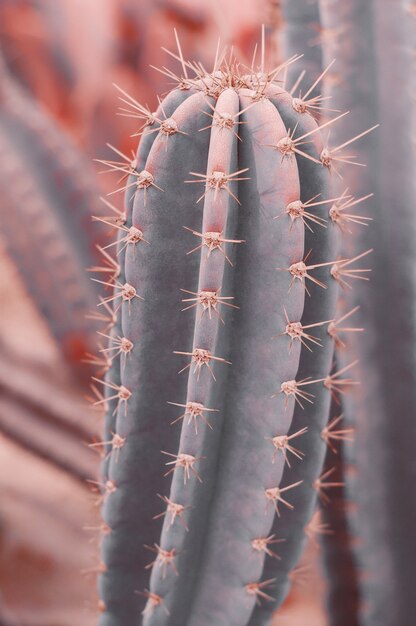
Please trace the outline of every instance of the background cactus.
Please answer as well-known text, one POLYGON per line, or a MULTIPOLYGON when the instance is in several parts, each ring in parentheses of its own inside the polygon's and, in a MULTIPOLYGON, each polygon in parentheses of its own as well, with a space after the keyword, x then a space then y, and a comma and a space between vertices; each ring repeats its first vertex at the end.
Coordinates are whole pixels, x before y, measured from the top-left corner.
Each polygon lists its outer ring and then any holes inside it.
POLYGON ((2 166, 0 173, 3 191, 0 207, 3 215, 0 232, 3 244, 16 265, 28 291, 45 318, 64 355, 76 372, 85 353, 96 349, 96 323, 87 316, 94 307, 98 291, 88 278, 84 268, 96 266, 100 255, 96 247, 100 242, 99 232, 94 231, 91 222, 91 212, 103 213, 92 180, 92 170, 72 143, 37 104, 14 82, 0 57, 0 147, 2 166))
MULTIPOLYGON (((412 260, 416 230, 415 214, 412 199, 414 195, 414 134, 401 124, 402 116, 414 112, 414 63, 415 21, 412 3, 399 3, 388 0, 382 3, 340 2, 321 0, 320 6, 323 34, 323 56, 326 62, 336 57, 337 61, 328 76, 324 95, 331 95, 332 107, 351 109, 351 119, 358 119, 364 126, 377 116, 381 124, 379 132, 370 136, 364 150, 353 151, 358 161, 364 160, 368 164, 365 174, 360 176, 346 172, 342 181, 337 181, 338 191, 347 187, 356 194, 363 194, 370 180, 374 198, 369 200, 375 227, 359 229, 357 236, 362 248, 374 247, 372 288, 364 294, 360 284, 354 294, 345 293, 349 305, 361 304, 355 318, 357 325, 366 327, 367 333, 353 336, 349 351, 340 352, 340 362, 349 360, 351 353, 358 357, 364 383, 355 396, 346 400, 343 408, 347 421, 356 426, 357 439, 353 458, 347 448, 347 462, 355 464, 355 471, 348 474, 348 492, 357 505, 350 512, 350 532, 357 537, 355 554, 359 569, 361 597, 360 623, 366 625, 411 625, 416 613, 416 602, 411 583, 416 547, 413 524, 416 514, 414 499, 406 495, 416 478, 412 452, 416 438, 415 420, 409 408, 415 401, 414 323, 415 281, 412 260), (385 307, 386 291, 398 307, 385 307), (397 89, 401 89, 399 98, 390 99, 397 89)), ((333 128, 332 141, 341 142, 349 135, 348 117, 343 128, 333 128)), ((350 239, 345 239, 344 254, 350 248, 350 239)), ((334 624, 342 623, 341 617, 334 616, 334 624)))
POLYGON ((330 399, 355 384, 348 372, 354 364, 332 371, 338 285, 368 270, 354 264, 362 256, 339 259, 338 204, 352 197, 335 198, 331 192, 331 153, 323 141, 323 131, 344 115, 338 115, 320 127, 314 121, 309 99, 293 98, 276 83, 285 65, 267 73, 256 61, 251 74, 245 76, 233 56, 217 58, 212 75, 183 60, 179 46, 182 69, 177 88, 161 103, 157 114, 143 114, 146 125, 136 160, 119 166, 127 181, 125 225, 119 239, 120 276, 108 303, 112 302, 117 319, 110 347, 128 339, 128 351, 117 350, 104 384, 108 407, 104 440, 102 570, 100 580, 102 625, 137 624, 141 610, 143 625, 266 624, 287 593, 290 573, 298 561, 318 495, 337 485, 323 470, 330 399))

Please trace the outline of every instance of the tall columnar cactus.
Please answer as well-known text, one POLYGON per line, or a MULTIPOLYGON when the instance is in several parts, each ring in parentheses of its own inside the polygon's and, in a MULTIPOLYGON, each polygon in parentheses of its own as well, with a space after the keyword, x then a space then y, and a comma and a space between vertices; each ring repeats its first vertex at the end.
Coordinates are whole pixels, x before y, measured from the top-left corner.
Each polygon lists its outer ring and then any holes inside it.
POLYGON ((96 323, 86 317, 95 304, 97 293, 85 272, 86 266, 96 266, 99 255, 95 246, 101 241, 91 227, 91 212, 102 211, 97 205, 97 190, 91 182, 94 175, 92 169, 79 152, 39 106, 12 80, 0 56, 0 175, 2 190, 0 235, 3 243, 16 265, 28 291, 39 309, 46 318, 53 334, 67 359, 78 363, 87 350, 96 349, 96 323))
MULTIPOLYGON (((344 412, 347 420, 356 422, 357 442, 355 449, 357 478, 348 482, 349 493, 358 501, 355 514, 350 516, 351 529, 359 532, 360 544, 356 554, 361 570, 362 608, 361 621, 364 626, 411 626, 416 614, 416 599, 413 588, 414 558, 416 547, 414 524, 416 517, 415 497, 410 496, 416 479, 414 456, 416 429, 413 407, 416 399, 416 373, 414 353, 416 338, 415 316, 416 286, 414 267, 414 245, 416 233, 416 216, 414 208, 415 174, 414 113, 414 61, 416 13, 414 2, 373 2, 320 0, 320 8, 324 38, 323 52, 326 63, 336 56, 337 61, 326 87, 326 95, 332 95, 332 107, 351 109, 351 119, 359 119, 363 126, 376 116, 381 122, 380 132, 373 134, 363 150, 352 154, 368 163, 366 172, 346 172, 337 190, 349 187, 352 193, 364 193, 369 179, 373 190, 374 226, 357 232, 361 247, 375 247, 371 290, 364 294, 359 284, 353 299, 347 294, 351 307, 357 302, 362 306, 356 316, 357 326, 365 326, 368 332, 356 337, 350 347, 359 360, 365 379, 356 397, 345 403, 344 412), (386 307, 386 292, 392 304, 386 307)), ((349 132, 347 118, 344 128, 333 128, 332 141, 342 142, 349 132)), ((342 360, 350 358, 347 351, 339 355, 342 360)))
POLYGON ((351 364, 339 371, 332 370, 334 342, 337 338, 336 304, 339 287, 363 272, 357 257, 339 258, 339 214, 352 197, 334 198, 331 189, 332 152, 324 142, 323 130, 335 126, 342 113, 318 128, 307 100, 292 97, 277 83, 284 66, 267 73, 261 65, 246 76, 234 57, 217 59, 212 73, 182 60, 182 72, 174 89, 153 114, 123 95, 141 122, 143 134, 136 159, 108 163, 110 169, 119 169, 127 190, 124 216, 118 226, 118 261, 121 267, 113 292, 102 305, 113 306, 115 321, 108 349, 114 354, 111 367, 102 384, 107 400, 102 488, 103 531, 100 588, 101 626, 209 626, 256 626, 269 623, 274 607, 281 603, 288 591, 290 571, 297 564, 318 494, 326 493, 334 481, 322 474, 326 448, 325 435, 331 397, 352 386, 351 364))

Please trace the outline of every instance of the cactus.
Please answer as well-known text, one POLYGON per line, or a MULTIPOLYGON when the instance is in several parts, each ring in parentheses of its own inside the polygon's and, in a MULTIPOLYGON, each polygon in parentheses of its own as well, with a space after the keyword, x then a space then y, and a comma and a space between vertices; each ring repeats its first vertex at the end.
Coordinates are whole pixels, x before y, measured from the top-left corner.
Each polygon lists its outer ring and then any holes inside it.
MULTIPOLYGON (((331 158, 336 155, 325 145, 323 134, 345 115, 340 114, 318 127, 307 99, 294 98, 277 83, 285 64, 269 72, 255 62, 248 76, 233 56, 217 56, 212 73, 184 60, 178 43, 182 71, 175 88, 153 114, 123 94, 140 121, 142 137, 136 159, 108 163, 110 169, 119 169, 127 190, 123 223, 119 224, 118 259, 121 268, 112 293, 99 306, 111 306, 115 322, 109 344, 115 355, 108 374, 100 384, 105 396, 96 402, 106 404, 102 490, 103 535, 100 585, 101 626, 134 625, 242 626, 266 624, 287 593, 290 572, 297 563, 317 500, 333 483, 322 474, 326 447, 322 432, 327 425, 331 397, 355 385, 348 366, 332 372, 334 342, 337 338, 336 307, 339 286, 368 271, 358 265, 364 253, 348 258, 339 258, 339 229, 336 218, 344 205, 353 201, 351 196, 334 197, 331 191, 331 158)), ((341 147, 335 153, 343 159, 341 147)))
MULTIPOLYGON (((356 557, 360 571, 361 607, 360 623, 364 626, 411 626, 416 614, 416 600, 412 583, 416 545, 413 520, 416 516, 415 500, 408 496, 416 480, 413 452, 416 439, 416 424, 410 409, 415 402, 416 376, 414 353, 416 337, 413 311, 416 299, 415 275, 412 262, 416 229, 415 213, 412 204, 415 189, 414 160, 415 150, 411 132, 414 86, 415 2, 373 2, 320 0, 323 33, 323 53, 326 63, 336 57, 337 62, 330 74, 324 94, 332 96, 331 107, 351 109, 351 116, 365 126, 376 115, 381 123, 380 132, 373 135, 362 151, 353 151, 358 161, 365 160, 368 164, 364 177, 346 171, 343 181, 338 181, 338 190, 348 187, 352 193, 364 193, 368 179, 375 194, 370 203, 375 227, 360 229, 357 233, 360 248, 375 247, 371 291, 364 294, 361 284, 353 295, 345 294, 350 306, 361 304, 356 316, 358 326, 365 326, 368 332, 354 337, 350 347, 359 360, 365 382, 354 397, 347 399, 343 408, 347 421, 355 425, 357 437, 355 457, 357 480, 347 480, 347 492, 358 505, 350 517, 350 526, 354 535, 358 532, 359 546, 356 557), (394 305, 386 307, 386 292, 394 305), (402 118, 410 115, 409 125, 403 125, 402 118)), ((350 130, 347 118, 344 128, 334 128, 331 140, 342 142, 350 130)), ((338 358, 346 362, 350 357, 345 350, 338 358)), ((348 253, 351 238, 346 238, 344 253, 348 253)))
POLYGON ((96 266, 100 255, 95 246, 101 240, 91 228, 91 212, 103 213, 97 205, 97 192, 91 181, 93 174, 79 152, 41 109, 12 81, 0 57, 1 88, 0 93, 0 175, 3 190, 1 203, 2 219, 0 231, 2 242, 16 265, 33 300, 48 321, 51 331, 67 359, 77 368, 85 352, 96 349, 96 323, 86 317, 90 309, 94 308, 97 293, 85 273, 85 267, 96 266))

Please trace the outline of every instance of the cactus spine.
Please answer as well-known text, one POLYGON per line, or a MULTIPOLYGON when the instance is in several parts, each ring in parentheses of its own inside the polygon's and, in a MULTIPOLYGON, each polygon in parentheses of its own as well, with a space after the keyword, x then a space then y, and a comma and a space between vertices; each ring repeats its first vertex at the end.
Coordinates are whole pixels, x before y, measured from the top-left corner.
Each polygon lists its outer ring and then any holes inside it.
POLYGON ((116 323, 113 337, 130 341, 129 354, 115 359, 103 384, 107 394, 106 442, 116 436, 123 445, 108 445, 103 470, 103 520, 100 625, 190 626, 266 624, 287 593, 289 574, 300 556, 305 528, 313 513, 318 493, 330 487, 322 476, 326 445, 321 436, 328 419, 331 396, 354 384, 347 367, 331 374, 335 333, 333 327, 339 283, 348 279, 357 260, 338 257, 339 229, 330 212, 339 200, 331 195, 331 158, 323 139, 323 128, 330 128, 342 115, 318 127, 305 100, 294 98, 276 83, 285 65, 267 73, 261 64, 245 76, 235 58, 217 58, 212 74, 182 59, 182 72, 176 88, 153 115, 132 101, 132 106, 145 125, 136 161, 120 168, 130 177, 127 183, 125 237, 119 237, 120 275, 107 303, 113 302, 116 323))

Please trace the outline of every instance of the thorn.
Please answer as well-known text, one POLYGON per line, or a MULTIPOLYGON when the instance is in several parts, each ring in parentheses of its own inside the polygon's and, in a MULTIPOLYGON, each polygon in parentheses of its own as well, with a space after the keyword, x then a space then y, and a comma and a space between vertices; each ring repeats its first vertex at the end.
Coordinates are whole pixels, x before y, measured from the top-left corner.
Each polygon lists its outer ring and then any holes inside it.
POLYGON ((279 391, 271 397, 276 397, 282 393, 286 396, 285 401, 285 408, 288 404, 289 397, 293 396, 295 400, 303 410, 304 408, 299 398, 312 404, 313 402, 314 395, 305 391, 303 391, 299 388, 306 385, 322 382, 325 379, 314 380, 310 380, 309 377, 298 382, 296 380, 292 380, 286 381, 282 383, 279 391))
POLYGON ((301 484, 304 481, 299 481, 294 483, 283 488, 278 487, 266 489, 265 492, 266 498, 272 503, 279 518, 280 516, 279 506, 279 502, 283 503, 286 507, 293 511, 294 506, 287 501, 282 497, 282 494, 291 489, 301 484))
POLYGON ((288 204, 285 210, 273 218, 278 219, 286 214, 290 216, 291 222, 290 230, 292 229, 294 222, 299 218, 307 229, 313 233, 312 227, 308 224, 308 220, 325 228, 327 220, 321 218, 306 210, 309 207, 317 206, 333 200, 313 203, 303 203, 299 199, 288 204))
POLYGON ((250 180, 248 177, 240 177, 239 175, 247 172, 250 168, 244 168, 233 173, 227 174, 223 172, 215 170, 209 175, 192 172, 189 173, 192 175, 198 177, 199 180, 187 180, 184 182, 189 184, 196 183, 200 184, 202 183, 206 185, 206 191, 198 198, 197 203, 198 203, 205 198, 210 190, 214 190, 214 198, 216 199, 218 193, 222 190, 227 191, 230 196, 241 206, 241 203, 237 196, 230 189, 229 184, 238 181, 250 180))
POLYGON ((202 314, 208 311, 209 318, 212 319, 212 311, 214 311, 222 323, 225 321, 220 317, 217 308, 220 304, 237 309, 237 306, 225 301, 234 299, 234 297, 229 297, 219 296, 220 289, 213 291, 203 290, 199 292, 194 292, 183 289, 180 290, 183 292, 194 296, 196 297, 182 299, 182 303, 191 302, 194 303, 182 309, 183 312, 201 304, 202 310, 202 314))
POLYGON ((118 250, 117 255, 121 254, 127 247, 130 243, 133 247, 133 254, 135 253, 135 249, 136 245, 142 241, 149 245, 149 243, 144 237, 143 231, 134 226, 129 227, 121 226, 117 226, 116 228, 121 231, 126 233, 125 237, 120 238, 104 247, 103 250, 105 250, 111 247, 116 246, 124 245, 118 250))
POLYGON ((120 101, 127 105, 128 109, 120 108, 121 113, 118 115, 135 118, 141 120, 143 123, 140 129, 141 130, 148 126, 152 126, 155 122, 154 114, 152 114, 150 110, 139 103, 136 100, 120 87, 117 84, 113 83, 113 85, 124 97, 119 97, 120 101))
POLYGON ((176 518, 178 518, 184 527, 187 532, 189 530, 183 517, 183 512, 192 507, 178 504, 169 499, 168 497, 157 494, 158 496, 167 506, 166 510, 161 513, 154 516, 153 519, 157 519, 169 514, 170 518, 169 527, 171 527, 174 523, 176 518))
POLYGON ((346 442, 353 442, 354 428, 349 428, 345 429, 335 430, 335 428, 343 418, 342 414, 337 417, 333 418, 323 429, 321 433, 321 437, 333 453, 337 454, 338 451, 334 443, 339 441, 346 442))
POLYGON ((284 158, 290 158, 297 154, 317 164, 323 164, 322 157, 322 152, 320 160, 312 156, 300 149, 300 146, 310 142, 303 141, 315 133, 320 131, 324 128, 334 123, 349 113, 346 112, 329 121, 319 126, 317 126, 312 130, 299 137, 293 138, 297 129, 296 125, 292 132, 289 128, 286 136, 282 137, 276 144, 269 144, 269 146, 281 152, 283 161, 284 158))
POLYGON ((92 220, 102 222, 110 226, 116 225, 123 226, 126 221, 126 213, 121 211, 106 199, 100 196, 100 200, 116 215, 114 216, 108 216, 104 217, 100 216, 92 216, 92 220))
POLYGON ((156 558, 150 563, 145 566, 145 569, 149 569, 154 567, 156 565, 160 565, 162 568, 162 578, 165 579, 167 574, 168 566, 172 569, 176 575, 179 575, 175 562, 175 558, 177 554, 176 549, 173 549, 169 551, 161 548, 158 544, 154 543, 153 547, 145 544, 144 547, 149 550, 156 553, 156 558))
POLYGON ((116 292, 115 295, 105 298, 104 299, 100 298, 100 303, 96 306, 107 304, 121 298, 121 300, 116 307, 114 311, 116 313, 120 308, 123 302, 129 302, 129 315, 130 311, 131 301, 136 297, 144 301, 144 298, 137 294, 136 290, 133 286, 126 282, 122 285, 121 283, 117 282, 114 284, 96 279, 91 279, 95 282, 108 286, 113 287, 116 292), (118 294, 116 290, 120 290, 118 294))
POLYGON ((264 591, 265 588, 273 584, 277 580, 274 578, 262 582, 256 583, 250 583, 245 586, 245 592, 251 596, 254 596, 256 600, 256 604, 260 605, 262 599, 269 601, 274 601, 275 599, 264 591))
POLYGON ((288 452, 290 452, 299 459, 302 460, 305 455, 304 453, 293 447, 290 443, 291 440, 307 432, 308 428, 306 427, 299 430, 291 435, 281 435, 273 437, 266 437, 265 439, 272 442, 275 449, 273 455, 272 459, 272 463, 274 463, 279 451, 281 451, 283 455, 285 461, 289 468, 291 466, 288 457, 288 452))
POLYGON ((334 166, 334 162, 343 164, 344 163, 364 167, 364 164, 354 161, 356 157, 354 156, 342 154, 342 150, 357 140, 363 137, 380 126, 378 124, 357 135, 351 139, 331 149, 328 145, 321 151, 320 160, 323 166, 327 167, 331 171, 332 168, 339 175, 339 174, 334 166))
POLYGON ((103 381, 92 376, 92 380, 99 383, 104 386, 116 392, 114 395, 105 398, 94 403, 96 405, 103 404, 114 399, 118 399, 117 405, 113 412, 113 416, 115 414, 120 404, 124 403, 125 415, 127 414, 127 402, 130 398, 132 396, 132 392, 122 385, 119 386, 111 382, 103 381))
POLYGON ((104 301, 102 297, 99 297, 99 305, 103 306, 108 315, 94 311, 85 317, 85 318, 104 323, 105 325, 104 331, 106 332, 110 330, 116 324, 117 320, 117 315, 109 305, 104 301))
POLYGON ((143 170, 139 173, 137 173, 136 180, 131 183, 117 189, 109 194, 107 195, 112 195, 119 192, 125 192, 131 188, 136 187, 135 196, 139 190, 144 190, 144 205, 146 205, 146 193, 148 188, 152 186, 163 192, 163 189, 158 186, 154 181, 154 177, 148 170, 143 170))
POLYGON ((327 535, 334 534, 334 531, 330 529, 330 524, 321 521, 321 511, 316 511, 312 517, 310 521, 305 528, 305 534, 312 542, 317 548, 319 545, 316 538, 319 535, 327 535))
POLYGON ((106 145, 123 160, 119 161, 96 159, 93 160, 108 168, 108 170, 104 170, 98 173, 119 172, 123 174, 117 183, 120 183, 128 179, 129 176, 138 176, 137 167, 137 159, 132 149, 131 156, 126 155, 108 142, 106 145))
POLYGON ((318 478, 314 481, 313 486, 323 504, 329 504, 330 500, 325 490, 338 487, 343 487, 346 485, 342 482, 333 482, 329 481, 325 482, 325 479, 329 477, 336 471, 335 466, 325 472, 318 478))
POLYGON ((126 438, 119 435, 117 433, 111 432, 112 436, 113 435, 111 440, 104 441, 95 443, 89 444, 89 447, 93 448, 98 447, 104 447, 110 445, 112 448, 108 453, 105 458, 106 461, 114 452, 115 461, 117 464, 118 460, 120 451, 126 442, 126 438))
POLYGON ((357 199, 352 196, 347 196, 348 189, 346 189, 342 195, 335 202, 329 211, 329 216, 333 223, 337 225, 342 231, 351 234, 352 232, 348 225, 350 223, 367 226, 368 222, 372 221, 373 218, 349 213, 344 213, 345 210, 349 209, 370 198, 375 194, 368 194, 357 199))
POLYGON ((212 431, 212 427, 207 420, 204 415, 204 411, 211 412, 218 412, 218 409, 212 409, 205 407, 201 404, 197 402, 188 402, 185 404, 181 404, 168 401, 168 404, 180 407, 185 408, 185 412, 173 421, 171 425, 183 419, 189 414, 189 418, 187 423, 189 426, 193 420, 194 424, 195 432, 197 435, 197 421, 199 417, 212 431))
MULTIPOLYGON (((333 261, 323 263, 308 265, 305 263, 310 253, 310 251, 304 260, 293 264, 288 268, 275 268, 280 271, 288 271, 292 277, 289 288, 289 292, 297 279, 303 284, 306 293, 310 296, 311 295, 307 287, 306 282, 307 279, 324 289, 327 289, 327 285, 312 276, 309 272, 312 270, 328 266, 335 266, 333 261)), ((339 261, 340 264, 345 261, 339 261)))
POLYGON ((154 610, 159 607, 163 608, 163 609, 168 616, 170 613, 166 606, 164 601, 162 597, 157 594, 151 592, 147 589, 143 592, 134 592, 143 596, 148 600, 144 609, 142 612, 142 615, 153 613, 154 610))
POLYGON ((190 480, 190 476, 191 472, 199 482, 203 482, 200 477, 194 468, 195 463, 200 460, 206 457, 195 457, 191 455, 184 453, 180 453, 176 455, 163 451, 161 453, 173 458, 174 460, 166 463, 167 466, 172 465, 174 466, 163 475, 167 476, 175 471, 176 468, 182 468, 184 472, 184 484, 186 485, 187 480, 190 480))
POLYGON ((346 279, 352 279, 369 281, 368 277, 361 275, 363 274, 371 272, 371 269, 349 269, 350 265, 373 252, 373 249, 370 249, 365 252, 360 254, 353 258, 348 260, 338 261, 334 263, 330 271, 331 275, 342 286, 340 287, 351 289, 352 287, 347 281, 346 279))
POLYGON ((191 232, 202 239, 202 243, 196 247, 186 253, 191 254, 201 249, 205 245, 208 249, 207 258, 209 258, 211 253, 215 250, 220 250, 223 254, 231 266, 234 266, 230 259, 225 253, 222 244, 227 243, 237 244, 241 243, 245 243, 245 240, 239 240, 227 239, 222 237, 223 232, 212 232, 200 233, 191 229, 187 227, 183 227, 187 230, 191 232))
POLYGON ((347 366, 335 373, 326 377, 323 381, 324 386, 330 391, 333 398, 339 405, 337 394, 342 394, 349 390, 353 386, 358 385, 361 383, 350 378, 343 379, 339 378, 341 375, 353 367, 358 364, 358 359, 347 366))
POLYGON ((251 544, 253 551, 260 553, 264 553, 269 556, 276 559, 281 560, 281 558, 278 554, 271 550, 269 546, 275 544, 280 543, 285 541, 285 539, 275 539, 276 535, 272 534, 267 537, 260 537, 252 540, 251 544))
POLYGON ((98 332, 99 335, 106 338, 115 345, 99 350, 101 352, 109 354, 114 351, 117 351, 110 356, 111 360, 121 355, 122 361, 123 359, 122 367, 124 370, 127 361, 127 357, 131 352, 133 350, 134 346, 133 342, 126 338, 121 336, 113 337, 107 334, 100 332, 98 332))
POLYGON ((114 283, 119 276, 121 270, 120 266, 116 261, 111 255, 107 253, 105 249, 98 245, 97 244, 96 248, 104 258, 104 266, 95 266, 87 269, 88 272, 99 273, 105 273, 110 274, 108 281, 113 286, 114 283))
POLYGON ((302 345, 311 352, 313 352, 307 341, 322 347, 322 344, 318 337, 317 337, 305 332, 308 329, 328 324, 328 321, 311 324, 303 326, 300 321, 294 322, 290 321, 285 308, 284 312, 286 319, 286 324, 285 331, 273 337, 275 338, 286 335, 290 336, 289 353, 292 351, 293 345, 296 340, 300 341, 302 345))
POLYGON ((346 348, 346 343, 342 341, 338 334, 341 332, 363 332, 365 328, 347 327, 339 327, 339 324, 346 320, 352 315, 359 310, 360 306, 356 306, 346 314, 339 318, 339 319, 329 323, 327 331, 329 335, 335 342, 336 348, 346 348))
POLYGON ((210 361, 215 361, 224 363, 231 364, 231 362, 225 360, 225 359, 213 356, 211 352, 207 350, 200 348, 195 348, 192 352, 188 352, 174 351, 174 354, 182 355, 191 357, 191 362, 179 371, 178 373, 181 373, 187 369, 191 367, 192 363, 195 363, 195 367, 193 371, 194 374, 197 374, 197 380, 199 380, 201 370, 204 365, 207 367, 212 376, 215 381, 216 379, 214 373, 210 364, 210 361))
POLYGON ((117 486, 114 480, 107 480, 103 483, 93 480, 87 479, 87 482, 95 486, 96 489, 99 488, 101 489, 102 493, 99 500, 101 502, 103 502, 111 495, 117 490, 117 486))

